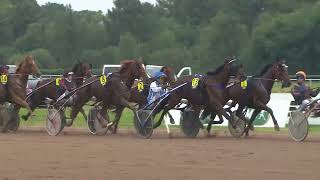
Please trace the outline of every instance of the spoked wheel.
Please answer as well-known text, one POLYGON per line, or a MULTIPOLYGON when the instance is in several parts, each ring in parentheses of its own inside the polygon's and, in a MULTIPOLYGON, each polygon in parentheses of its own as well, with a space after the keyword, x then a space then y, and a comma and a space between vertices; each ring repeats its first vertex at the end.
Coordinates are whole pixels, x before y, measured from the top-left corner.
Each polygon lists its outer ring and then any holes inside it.
POLYGON ((10 118, 9 123, 7 127, 9 131, 17 132, 16 131, 18 130, 20 123, 20 118, 19 114, 15 108, 14 109, 14 105, 10 104, 10 105, 6 107, 6 110, 9 115, 10 118))
POLYGON ((51 136, 55 136, 59 135, 59 134, 62 130, 63 129, 66 122, 66 118, 63 111, 58 111, 58 110, 54 108, 50 108, 49 107, 48 112, 46 119, 46 127, 47 133, 51 136))
POLYGON ((184 110, 182 116, 180 123, 180 126, 181 130, 185 136, 189 138, 193 138, 197 137, 198 134, 200 129, 199 124, 198 126, 199 117, 194 114, 194 111, 190 110, 184 110))
POLYGON ((230 116, 232 120, 232 122, 229 121, 228 124, 229 131, 232 136, 236 138, 239 138, 244 134, 246 126, 246 121, 241 119, 235 114, 237 112, 230 112, 230 116))
POLYGON ((294 141, 296 141, 300 142, 305 140, 308 134, 309 128, 308 120, 304 113, 300 111, 294 111, 290 113, 289 123, 288 124, 289 134, 294 141))
POLYGON ((140 110, 139 112, 138 110, 136 114, 135 112, 134 121, 134 125, 136 130, 139 135, 145 138, 149 138, 152 136, 153 132, 153 120, 154 118, 152 114, 151 115, 152 111, 150 110, 140 110))
POLYGON ((97 135, 105 135, 107 133, 108 129, 109 128, 103 128, 100 123, 99 118, 103 118, 101 116, 98 108, 94 107, 95 108, 91 108, 88 114, 87 124, 89 132, 92 134, 97 135))

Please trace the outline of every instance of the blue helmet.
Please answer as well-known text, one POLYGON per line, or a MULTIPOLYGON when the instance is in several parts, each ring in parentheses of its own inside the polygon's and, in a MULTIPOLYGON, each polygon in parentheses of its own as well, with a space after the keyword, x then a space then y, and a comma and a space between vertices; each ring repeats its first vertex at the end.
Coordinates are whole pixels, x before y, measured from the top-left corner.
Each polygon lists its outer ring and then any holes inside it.
POLYGON ((160 71, 159 71, 155 73, 154 76, 157 80, 158 79, 162 77, 166 77, 168 76, 164 73, 160 71))

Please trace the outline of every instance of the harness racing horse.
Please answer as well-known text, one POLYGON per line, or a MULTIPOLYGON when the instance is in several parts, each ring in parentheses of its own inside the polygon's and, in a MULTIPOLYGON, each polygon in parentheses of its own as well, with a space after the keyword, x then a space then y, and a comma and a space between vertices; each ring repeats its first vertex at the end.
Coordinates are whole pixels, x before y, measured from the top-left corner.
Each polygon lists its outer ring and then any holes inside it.
MULTIPOLYGON (((59 90, 61 89, 60 84, 61 78, 56 78, 58 79, 47 79, 39 81, 36 86, 34 91, 33 91, 28 99, 28 104, 29 104, 32 111, 34 111, 41 103, 45 101, 46 98, 51 98, 52 102, 56 102, 57 100, 64 92, 59 90)), ((72 68, 72 72, 74 72, 75 80, 71 85, 72 85, 72 89, 74 89, 81 86, 83 83, 84 78, 91 76, 91 67, 93 67, 89 64, 83 63, 78 63, 72 68)), ((26 120, 30 117, 31 113, 28 113, 28 114, 21 117, 25 120, 26 120)), ((86 116, 83 109, 81 109, 81 112, 85 118, 86 120, 86 116)))
POLYGON ((133 60, 126 60, 121 62, 121 66, 119 71, 112 74, 107 77, 104 75, 88 79, 83 83, 88 85, 84 87, 77 92, 77 95, 74 100, 75 105, 72 108, 71 112, 71 116, 72 122, 76 117, 80 109, 94 96, 98 102, 102 101, 102 107, 100 111, 101 117, 99 120, 103 128, 112 125, 107 123, 110 122, 107 110, 109 108, 112 106, 116 106, 116 117, 120 111, 117 111, 123 107, 127 107, 135 112, 136 108, 134 105, 128 101, 130 97, 130 90, 136 79, 143 78, 147 77, 141 61, 133 60))
MULTIPOLYGON (((271 91, 274 83, 277 79, 282 82, 282 87, 288 87, 291 85, 290 80, 288 73, 287 66, 284 61, 277 61, 273 63, 266 65, 258 76, 253 77, 248 79, 247 83, 247 87, 242 87, 239 83, 235 84, 228 89, 228 99, 233 101, 231 107, 236 105, 238 103, 239 105, 236 114, 239 118, 244 120, 246 119, 243 113, 244 108, 246 107, 255 109, 245 130, 246 136, 250 135, 248 134, 249 130, 252 126, 252 124, 258 114, 263 110, 267 111, 271 115, 274 125, 275 130, 279 131, 279 127, 276 119, 271 108, 268 107, 267 104, 270 100, 271 91)), ((208 125, 207 131, 210 132, 212 124, 220 124, 224 121, 214 122, 213 120, 216 114, 212 113, 211 116, 211 120, 208 125)), ((208 114, 206 109, 204 114, 208 114)))
MULTIPOLYGON (((151 77, 149 78, 144 80, 137 83, 131 88, 130 93, 130 97, 129 101, 132 102, 138 103, 139 107, 141 107, 147 104, 147 98, 149 94, 150 88, 150 84, 157 79, 155 77, 151 77), (138 84, 141 83, 143 84, 138 84)), ((167 66, 163 66, 160 71, 166 74, 167 76, 166 80, 165 81, 169 84, 170 84, 176 81, 175 74, 173 68, 167 66)), ((112 133, 115 134, 117 133, 118 126, 124 107, 119 107, 121 108, 117 108, 115 112, 116 113, 115 118, 113 122, 113 128, 112 133)))
MULTIPOLYGON (((32 111, 29 105, 26 101, 27 96, 26 91, 27 83, 29 74, 30 75, 40 75, 39 70, 32 56, 28 55, 28 56, 18 64, 15 74, 11 75, 8 75, 8 81, 6 85, 2 85, 0 89, 0 95, 4 94, 6 98, 1 98, 1 100, 0 104, 7 102, 13 103, 15 106, 15 112, 19 113, 20 108, 23 107, 27 109, 31 115, 32 111)), ((8 126, 10 122, 8 120, 7 122, 3 122, 3 132, 7 132, 7 126, 8 126)))
MULTIPOLYGON (((231 120, 229 115, 225 111, 223 108, 226 97, 225 89, 230 77, 235 76, 240 78, 244 78, 244 74, 242 69, 242 65, 237 64, 235 60, 229 59, 231 60, 226 60, 224 64, 218 67, 215 71, 206 73, 206 76, 193 75, 189 76, 184 76, 180 78, 170 88, 174 88, 179 86, 185 83, 188 83, 182 87, 171 93, 167 100, 167 104, 164 108, 160 118, 158 122, 154 124, 154 128, 160 126, 165 114, 171 109, 172 109, 183 99, 187 99, 189 105, 191 105, 194 112, 194 117, 198 117, 202 106, 207 106, 211 108, 210 111, 215 112, 222 118, 222 116, 226 117, 229 120, 231 120)), ((198 120, 197 122, 202 129, 203 129, 202 123, 198 120)))

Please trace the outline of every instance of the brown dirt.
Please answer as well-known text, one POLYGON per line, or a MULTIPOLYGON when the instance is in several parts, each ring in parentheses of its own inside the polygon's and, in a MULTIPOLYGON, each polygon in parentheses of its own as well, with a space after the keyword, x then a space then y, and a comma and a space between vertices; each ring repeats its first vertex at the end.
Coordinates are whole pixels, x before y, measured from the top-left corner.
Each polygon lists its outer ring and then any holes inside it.
POLYGON ((194 139, 187 139, 176 133, 174 138, 168 138, 164 131, 156 131, 152 139, 147 140, 139 138, 130 130, 122 130, 119 135, 99 136, 88 135, 87 130, 71 129, 65 129, 61 136, 55 137, 48 136, 43 129, 24 129, 14 134, 0 134, 0 180, 15 179, 31 180, 40 179, 81 179, 85 180, 114 179, 128 180, 137 179, 142 180, 146 179, 151 180, 162 179, 179 180, 210 179, 229 180, 256 179, 263 180, 288 179, 292 180, 297 179, 320 180, 319 166, 320 160, 320 136, 309 136, 307 142, 298 143, 291 141, 286 133, 278 134, 257 134, 247 139, 235 139, 227 135, 223 134, 211 138, 201 137, 194 139))

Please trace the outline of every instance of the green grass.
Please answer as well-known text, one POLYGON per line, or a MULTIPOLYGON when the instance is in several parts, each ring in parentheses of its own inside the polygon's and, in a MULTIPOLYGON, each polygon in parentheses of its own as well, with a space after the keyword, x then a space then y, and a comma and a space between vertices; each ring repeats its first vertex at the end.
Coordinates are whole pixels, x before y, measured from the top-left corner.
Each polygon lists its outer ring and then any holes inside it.
MULTIPOLYGON (((35 115, 36 116, 32 116, 28 121, 25 121, 21 120, 21 126, 34 126, 38 127, 41 126, 45 126, 45 119, 48 111, 46 110, 48 109, 36 109, 34 113, 35 115)), ((120 121, 120 127, 125 128, 129 128, 133 127, 133 115, 132 111, 126 109, 123 113, 121 118, 120 121)), ((80 112, 74 122, 73 127, 81 128, 85 128, 87 126, 84 118, 80 112)), ((26 109, 21 109, 20 114, 21 115, 25 114, 27 113, 26 109)), ((89 106, 85 106, 85 111, 87 115, 90 107, 89 106)), ((70 109, 67 109, 66 112, 66 116, 69 117, 70 115, 70 109)), ((114 117, 114 113, 109 113, 111 121, 114 117)))
MULTIPOLYGON (((37 109, 35 112, 35 116, 33 116, 30 120, 26 121, 21 120, 21 126, 41 127, 45 127, 45 118, 47 113, 47 109, 37 109)), ((133 114, 131 110, 125 109, 120 120, 120 128, 133 128, 133 114)), ((80 113, 73 124, 73 127, 80 128, 86 128, 87 126, 83 116, 80 113)), ((270 133, 274 132, 274 128, 266 128, 256 127, 255 130, 259 132, 263 132, 270 133)), ((310 133, 320 133, 320 126, 318 125, 310 125, 310 133)), ((226 127, 216 126, 218 127, 214 127, 214 129, 219 130, 228 130, 228 128, 226 127)), ((289 132, 287 127, 285 128, 281 128, 281 132, 285 133, 289 132)), ((20 113, 20 115, 25 114, 27 110, 23 109, 22 109, 20 113)), ((86 115, 88 112, 90 107, 86 106, 85 109, 86 115)), ((114 113, 108 113, 110 114, 110 117, 113 121, 114 115, 114 113)), ((67 111, 66 113, 68 117, 71 111, 67 111)), ((160 127, 164 128, 164 124, 160 127)), ((155 118, 158 119, 158 117, 155 118)))

